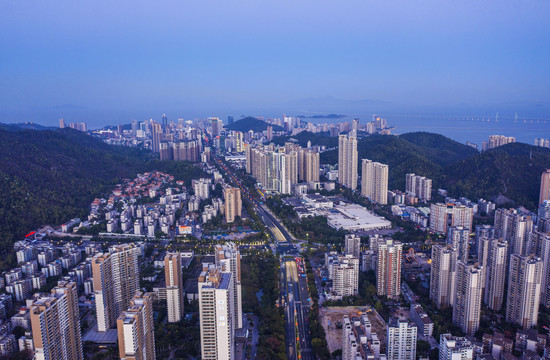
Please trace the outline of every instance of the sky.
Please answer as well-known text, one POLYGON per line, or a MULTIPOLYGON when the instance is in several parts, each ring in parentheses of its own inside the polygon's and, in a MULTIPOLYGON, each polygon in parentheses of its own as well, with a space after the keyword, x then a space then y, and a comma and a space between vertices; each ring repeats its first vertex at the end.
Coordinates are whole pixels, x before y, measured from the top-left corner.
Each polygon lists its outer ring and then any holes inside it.
POLYGON ((489 115, 513 116, 517 111, 523 116, 550 119, 550 2, 545 0, 442 0, 328 1, 324 0, 164 1, 67 1, 0 1, 0 122, 32 121, 48 125, 57 125, 59 116, 67 121, 85 121, 94 126, 160 117, 164 112, 173 118, 193 118, 211 116, 244 115, 267 116, 332 113, 352 114, 489 115))

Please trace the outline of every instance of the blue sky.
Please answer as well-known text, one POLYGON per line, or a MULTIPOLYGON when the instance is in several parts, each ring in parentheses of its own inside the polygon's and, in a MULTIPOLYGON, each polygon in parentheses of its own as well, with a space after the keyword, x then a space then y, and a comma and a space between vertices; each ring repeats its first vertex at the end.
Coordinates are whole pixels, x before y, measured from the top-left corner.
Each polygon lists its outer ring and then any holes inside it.
POLYGON ((531 116, 550 118, 550 1, 494 1, 400 0, 372 1, 210 1, 19 1, 0 1, 0 122, 34 121, 54 125, 59 117, 99 124, 157 117, 165 112, 174 117, 191 118, 210 115, 245 114, 272 116, 282 113, 320 112, 361 113, 492 114, 499 110, 503 116, 518 112, 531 116))

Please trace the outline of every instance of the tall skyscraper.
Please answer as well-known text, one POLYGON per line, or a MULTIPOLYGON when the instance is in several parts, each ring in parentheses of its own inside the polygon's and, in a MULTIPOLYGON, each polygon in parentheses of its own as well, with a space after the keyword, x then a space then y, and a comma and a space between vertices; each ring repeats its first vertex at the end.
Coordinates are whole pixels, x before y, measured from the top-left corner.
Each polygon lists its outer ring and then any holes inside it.
POLYGON ((225 218, 227 223, 231 223, 234 222, 235 218, 241 216, 242 201, 240 188, 236 187, 226 187, 223 191, 225 203, 225 218))
POLYGON ((120 314, 117 320, 117 325, 119 349, 119 355, 122 360, 152 360, 156 359, 155 348, 155 342, 153 312, 152 306, 153 298, 153 293, 143 293, 139 290, 131 300, 128 308, 120 314))
POLYGON ((463 261, 459 261, 457 265, 455 300, 453 306, 453 323, 461 328, 463 332, 469 335, 473 335, 479 327, 480 316, 484 275, 484 270, 481 266, 469 264, 463 261))
POLYGON ((469 254, 469 237, 470 231, 462 226, 453 226, 448 228, 447 243, 453 247, 458 251, 458 260, 463 260, 467 261, 469 254))
POLYGON ((541 182, 539 200, 539 205, 543 203, 542 202, 546 200, 550 200, 550 169, 546 169, 546 171, 542 173, 541 178, 541 182))
POLYGON ((502 208, 496 210, 494 223, 495 231, 495 237, 505 239, 510 245, 510 254, 514 253, 522 255, 527 255, 527 244, 529 239, 529 235, 533 228, 533 222, 531 216, 519 212, 515 209, 506 209, 502 208))
POLYGON ((400 242, 389 239, 379 240, 377 255, 377 294, 380 296, 386 296, 390 298, 397 298, 400 294, 401 279, 402 245, 400 242))
POLYGON ((73 282, 60 281, 57 286, 53 288, 50 295, 41 297, 34 301, 30 309, 30 317, 32 329, 33 340, 35 348, 35 359, 40 360, 78 360, 83 359, 83 351, 81 337, 81 332, 78 303, 77 285, 73 282))
POLYGON ((229 125, 233 124, 234 120, 234 117, 230 115, 228 117, 228 125, 229 125))
POLYGON ((431 200, 432 180, 424 177, 416 175, 414 173, 406 174, 406 193, 413 196, 417 197, 419 200, 427 202, 431 200))
POLYGON ((231 242, 224 245, 217 245, 215 249, 215 260, 216 264, 223 272, 232 273, 232 282, 231 295, 232 293, 234 307, 233 314, 234 319, 233 323, 235 328, 239 329, 243 327, 242 318, 242 295, 241 280, 240 253, 237 245, 231 242))
POLYGON ((182 275, 181 254, 178 252, 168 252, 165 256, 164 260, 165 264, 165 274, 168 315, 168 322, 179 322, 182 318, 184 314, 184 307, 183 282, 182 275))
POLYGON ((355 133, 350 133, 349 136, 345 135, 339 135, 339 147, 338 152, 339 156, 338 165, 338 181, 340 184, 353 190, 357 189, 358 167, 358 160, 357 141, 355 133))
POLYGON ((537 324, 541 290, 543 263, 541 259, 533 256, 522 256, 518 254, 512 254, 510 258, 509 276, 507 302, 506 309, 506 321, 518 324, 525 330, 529 329, 537 324))
POLYGON ((539 206, 538 210, 537 223, 537 230, 541 232, 546 232, 544 233, 550 232, 550 200, 544 200, 539 206))
POLYGON ((201 358, 205 360, 231 360, 235 359, 234 319, 234 302, 232 294, 233 284, 233 279, 231 273, 222 272, 218 267, 211 266, 200 274, 198 281, 200 330, 201 340, 201 358))
POLYGON ((168 119, 166 114, 163 114, 162 117, 162 128, 165 132, 168 127, 169 125, 168 119))
POLYGON ((223 127, 223 124, 222 120, 216 117, 210 118, 211 121, 212 137, 220 136, 221 135, 221 131, 223 127))
POLYGON ((65 128, 65 122, 63 118, 60 118, 59 121, 59 128, 61 129, 65 128))
POLYGON ((361 246, 361 240, 359 236, 355 234, 347 234, 345 237, 345 252, 344 250, 345 255, 351 255, 357 258, 360 258, 361 246))
POLYGON ((431 204, 430 209, 430 231, 437 233, 446 234, 449 226, 463 226, 465 229, 472 230, 473 214, 473 209, 464 205, 454 204, 448 204, 438 203, 436 204, 431 204))
POLYGON ((270 141, 273 139, 273 128, 270 124, 268 127, 267 125, 267 140, 270 141))
POLYGON ((139 288, 139 273, 138 258, 140 251, 139 247, 132 243, 112 246, 109 253, 100 253, 95 255, 92 260, 92 268, 98 331, 105 331, 114 326, 117 318, 120 313, 127 308, 132 297, 139 288))
POLYGON ((453 305, 455 296, 456 271, 458 252, 450 246, 437 244, 432 246, 432 251, 430 281, 430 298, 438 309, 443 309, 453 305))
POLYGON ((359 282, 359 259, 351 255, 339 256, 338 265, 333 266, 333 293, 337 296, 348 296, 357 295, 359 282))
POLYGON ((490 239, 489 244, 489 253, 487 257, 487 263, 482 263, 486 273, 485 282, 484 302, 488 307, 494 311, 500 311, 503 303, 506 276, 508 261, 508 253, 509 247, 506 241, 494 239, 490 239))
POLYGON ((380 204, 387 204, 388 182, 388 165, 383 164, 366 159, 362 159, 362 171, 361 194, 371 200, 380 204))
POLYGON ((319 163, 320 159, 318 152, 311 150, 299 148, 297 149, 298 161, 298 177, 300 181, 311 182, 318 182, 320 169, 319 163))
POLYGON ((394 317, 390 319, 387 330, 387 360, 416 360, 416 350, 418 330, 415 324, 406 320, 402 320, 394 317))
POLYGON ((546 308, 550 308, 550 234, 548 233, 541 236, 539 250, 537 254, 543 261, 543 272, 541 284, 541 302, 546 308))
POLYGON ((152 146, 152 151, 157 153, 160 152, 160 144, 162 139, 162 135, 163 133, 161 124, 159 124, 155 122, 154 121, 151 125, 152 146))

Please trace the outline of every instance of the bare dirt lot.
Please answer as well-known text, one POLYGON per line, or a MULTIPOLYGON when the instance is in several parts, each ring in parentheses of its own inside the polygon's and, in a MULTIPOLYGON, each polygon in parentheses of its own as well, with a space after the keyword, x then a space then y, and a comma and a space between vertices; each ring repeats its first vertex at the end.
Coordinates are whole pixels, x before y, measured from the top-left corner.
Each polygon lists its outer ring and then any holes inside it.
MULTIPOLYGON (((337 326, 338 322, 342 323, 344 314, 350 316, 359 314, 365 310, 365 308, 357 307, 332 307, 328 308, 321 308, 319 313, 321 323, 325 330, 328 346, 331 353, 338 349, 342 349, 342 343, 343 329, 337 326)), ((382 344, 385 344, 386 340, 386 324, 378 317, 374 311, 369 311, 367 315, 372 325, 372 331, 376 333, 382 344)))

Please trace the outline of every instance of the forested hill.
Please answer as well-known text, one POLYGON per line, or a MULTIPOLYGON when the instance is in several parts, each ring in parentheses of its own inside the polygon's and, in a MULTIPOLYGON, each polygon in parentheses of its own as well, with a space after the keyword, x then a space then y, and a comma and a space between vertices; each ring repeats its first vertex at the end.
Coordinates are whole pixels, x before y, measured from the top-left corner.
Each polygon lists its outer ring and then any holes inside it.
MULTIPOLYGON (((423 133, 412 133, 400 136, 374 135, 358 140, 359 173, 361 169, 361 159, 365 158, 389 165, 389 189, 405 189, 405 174, 413 172, 434 179, 434 187, 443 182, 443 167, 452 162, 464 159, 477 153, 474 149, 437 134, 423 133)), ((338 150, 333 150, 321 154, 321 162, 336 164, 338 160, 338 150)))
POLYGON ((455 194, 464 194, 473 200, 482 197, 490 200, 495 196, 502 195, 518 204, 533 210, 537 208, 540 188, 541 175, 550 165, 550 149, 519 143, 512 143, 476 155, 449 165, 443 170, 446 175, 446 188, 455 194))
POLYGON ((251 130, 255 132, 261 132, 266 130, 268 126, 272 126, 273 131, 281 131, 284 129, 280 126, 276 125, 272 125, 268 123, 253 117, 245 117, 231 124, 226 126, 226 129, 231 130, 243 132, 247 132, 251 130))
POLYGON ((278 145, 283 145, 287 142, 294 141, 302 147, 306 147, 308 142, 310 140, 312 145, 325 146, 328 148, 332 148, 337 147, 338 143, 338 137, 330 137, 328 133, 315 133, 304 131, 294 135, 289 135, 274 137, 272 142, 278 145))
MULTIPOLYGON (((419 132, 393 136, 373 135, 358 141, 359 162, 363 157, 389 165, 389 189, 405 189, 405 174, 411 172, 433 179, 433 189, 444 188, 453 196, 464 196, 476 201, 479 198, 492 199, 500 195, 530 209, 535 209, 538 201, 541 174, 546 168, 550 168, 550 149, 542 148, 520 143, 509 144, 483 153, 438 134, 419 132)), ((337 164, 337 150, 321 153, 321 163, 337 164)), ((359 163, 359 173, 362 168, 359 163)))
POLYGON ((43 224, 60 224, 76 216, 83 216, 87 214, 90 202, 96 197, 104 195, 108 192, 123 178, 134 177, 137 173, 156 169, 169 172, 178 179, 187 180, 201 175, 202 171, 186 162, 163 162, 152 159, 150 153, 134 149, 109 145, 89 135, 70 129, 37 131, 33 130, 21 130, 15 131, 12 127, 9 132, 0 127, 0 269, 7 262, 13 261, 11 250, 13 242, 20 239, 29 231, 43 224))

